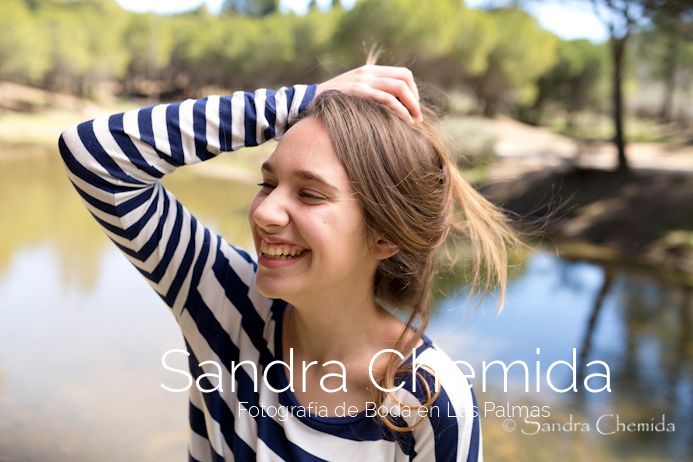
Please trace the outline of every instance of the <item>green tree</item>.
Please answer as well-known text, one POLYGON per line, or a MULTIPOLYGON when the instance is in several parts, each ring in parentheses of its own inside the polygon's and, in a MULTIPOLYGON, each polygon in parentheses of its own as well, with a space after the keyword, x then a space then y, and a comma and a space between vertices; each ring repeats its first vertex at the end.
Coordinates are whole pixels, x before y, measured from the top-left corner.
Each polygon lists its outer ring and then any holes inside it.
POLYGON ((637 3, 631 0, 591 0, 595 13, 607 28, 609 33, 609 42, 611 54, 612 80, 612 111, 614 127, 614 141, 618 154, 618 171, 629 171, 626 153, 624 122, 624 102, 623 89, 625 60, 627 45, 634 29, 642 18, 642 10, 637 3))
POLYGON ((125 24, 126 14, 114 0, 48 0, 44 2, 34 2, 36 7, 35 13, 50 44, 49 68, 44 77, 44 85, 50 89, 73 92, 82 96, 94 96, 101 84, 121 78, 126 73, 127 55, 122 45, 122 31, 125 24))
POLYGON ((205 86, 222 86, 228 88, 241 88, 276 83, 292 64, 295 57, 294 39, 291 33, 291 28, 286 26, 286 16, 272 15, 257 19, 237 16, 198 18, 182 18, 177 22, 172 61, 180 70, 189 87, 198 90, 205 86))
POLYGON ((468 82, 485 74, 488 68, 490 54, 498 39, 496 26, 494 20, 489 13, 481 10, 462 8, 447 16, 448 25, 443 40, 447 50, 445 59, 441 62, 442 68, 436 66, 442 75, 449 77, 441 82, 449 86, 457 86, 462 83, 468 82))
POLYGON ((292 62, 279 73, 282 77, 282 83, 294 82, 318 82, 329 75, 333 75, 341 69, 334 68, 335 61, 333 60, 332 39, 338 23, 343 13, 343 10, 332 10, 327 12, 316 11, 302 16, 290 14, 282 16, 283 28, 289 30, 291 35, 294 49, 292 62))
POLYGON ((444 55, 449 47, 449 42, 443 39, 446 32, 449 18, 456 12, 457 4, 454 0, 431 0, 423 9, 421 2, 414 0, 365 0, 358 3, 349 11, 344 14, 335 32, 334 45, 347 65, 352 66, 363 63, 366 49, 374 45, 383 49, 385 58, 390 62, 410 67, 418 74, 425 71, 429 62, 444 55))
POLYGON ((552 103, 560 106, 565 110, 567 127, 574 126, 574 116, 580 111, 593 107, 599 107, 604 96, 602 91, 604 74, 607 62, 606 48, 602 45, 594 44, 584 39, 566 41, 559 41, 557 49, 557 60, 552 68, 538 79, 538 94, 526 118, 529 122, 540 123, 545 106, 552 103))
POLYGON ((48 67, 48 42, 39 25, 22 0, 5 0, 0 5, 0 63, 0 79, 12 80, 22 83, 38 83, 48 67))
POLYGON ((612 110, 614 129, 614 141, 618 154, 618 170, 622 172, 630 170, 626 155, 626 145, 624 123, 624 101, 623 90, 625 58, 631 36, 637 29, 649 20, 656 20, 658 16, 690 18, 693 13, 693 5, 687 0, 589 0, 593 7, 596 16, 602 21, 609 33, 609 42, 611 53, 612 81, 612 110))
MULTIPOLYGON (((173 41, 171 59, 171 71, 177 75, 176 79, 171 79, 169 83, 173 87, 186 87, 188 94, 194 94, 204 86, 216 82, 221 85, 226 73, 233 72, 232 68, 227 67, 227 55, 235 48, 237 41, 232 39, 225 33, 222 21, 216 20, 210 16, 184 15, 174 19, 171 27, 175 30, 173 41)), ((236 18, 226 18, 225 22, 227 22, 236 18)))
POLYGON ((693 7, 681 1, 647 0, 644 5, 650 14, 653 25, 639 36, 639 51, 650 58, 653 63, 651 77, 661 81, 664 89, 663 96, 659 112, 660 119, 665 122, 669 122, 673 120, 674 93, 678 87, 691 80, 693 65, 693 7))
MULTIPOLYGON (((174 42, 173 37, 172 22, 166 18, 151 14, 132 14, 124 31, 123 42, 128 54, 127 77, 127 87, 129 92, 149 92, 148 89, 138 88, 138 82, 145 81, 162 81, 165 77, 165 69, 170 65, 174 42)), ((149 91, 159 92, 160 88, 154 88, 149 91)))
POLYGON ((285 15, 271 15, 256 21, 244 19, 242 33, 237 38, 236 29, 229 27, 226 32, 232 37, 236 37, 238 44, 231 58, 230 69, 235 69, 236 76, 232 86, 241 86, 247 88, 261 86, 271 86, 279 82, 290 83, 283 80, 288 68, 293 67, 297 54, 294 39, 291 28, 287 26, 285 15))
POLYGON ((79 14, 66 9, 54 6, 50 6, 39 9, 38 14, 42 29, 50 44, 49 57, 49 66, 44 78, 44 86, 51 90, 65 91, 76 94, 84 94, 84 80, 90 64, 89 35, 79 14))
POLYGON ((83 0, 80 8, 76 8, 84 24, 88 38, 88 47, 90 63, 85 78, 83 94, 92 97, 97 96, 100 85, 121 79, 125 76, 129 59, 128 53, 123 45, 123 35, 127 22, 127 15, 117 4, 114 0, 83 0))
POLYGON ((537 79, 555 64, 558 37, 541 28, 536 20, 523 11, 513 8, 507 8, 490 12, 495 24, 496 39, 488 56, 488 64, 483 74, 473 80, 476 96, 481 103, 485 116, 492 116, 503 106, 514 104, 526 104, 532 102, 537 96, 537 79))

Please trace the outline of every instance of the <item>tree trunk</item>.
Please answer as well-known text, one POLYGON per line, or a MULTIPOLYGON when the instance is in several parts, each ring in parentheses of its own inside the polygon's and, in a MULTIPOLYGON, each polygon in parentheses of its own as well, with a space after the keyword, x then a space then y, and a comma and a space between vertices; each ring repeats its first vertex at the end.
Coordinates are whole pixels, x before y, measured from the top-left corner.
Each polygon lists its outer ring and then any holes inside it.
POLYGON ((495 100, 489 97, 483 99, 483 116, 487 118, 494 118, 497 113, 495 100))
POLYGON ((541 122, 543 116, 546 100, 546 96, 544 91, 539 90, 538 94, 533 105, 527 112, 526 119, 530 124, 538 126, 541 122))
POLYGON ((670 122, 672 119, 672 113, 674 93, 676 86, 676 78, 678 59, 678 52, 679 38, 677 33, 672 31, 669 36, 669 42, 663 64, 663 74, 664 94, 659 116, 663 122, 670 122))
POLYGON ((565 126, 568 133, 572 133, 574 130, 576 126, 576 111, 572 109, 569 109, 566 114, 565 119, 565 126))
POLYGON ((615 133, 614 140, 618 153, 618 171, 623 172, 628 171, 629 167, 625 151, 624 123, 623 118, 623 77, 624 53, 627 40, 629 36, 627 32, 621 37, 617 37, 613 33, 611 38, 613 65, 613 93, 612 97, 613 111, 613 118, 615 133))

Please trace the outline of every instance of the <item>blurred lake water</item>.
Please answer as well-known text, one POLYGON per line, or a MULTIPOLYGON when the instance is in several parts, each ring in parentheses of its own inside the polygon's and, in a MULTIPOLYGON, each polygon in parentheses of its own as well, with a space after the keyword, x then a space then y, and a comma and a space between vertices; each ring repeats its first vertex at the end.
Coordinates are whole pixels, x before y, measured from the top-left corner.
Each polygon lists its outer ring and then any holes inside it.
MULTIPOLYGON (((0 461, 123 461, 186 461, 187 396, 164 391, 159 385, 175 380, 160 364, 165 350, 185 347, 173 317, 160 299, 103 234, 67 180, 55 150, 46 153, 34 152, 6 157, 0 167, 0 411, 0 461)), ((454 359, 467 361, 477 374, 473 381, 481 412, 486 460, 541 461, 545 460, 638 461, 691 460, 693 393, 691 329, 692 290, 665 284, 653 274, 638 274, 619 267, 604 268, 593 263, 569 261, 540 250, 531 255, 510 281, 504 313, 497 315, 494 296, 486 297, 472 315, 465 306, 466 294, 462 282, 446 281, 447 295, 439 299, 427 334, 454 359), (571 363, 574 348, 577 360, 578 392, 555 393, 549 389, 545 372, 556 360, 571 363), (611 392, 592 393, 583 387, 582 374, 605 371, 598 367, 581 368, 579 364, 597 359, 609 365, 611 392), (509 368, 508 392, 504 392, 501 366, 488 367, 486 392, 482 390, 483 362, 526 362, 530 390, 525 391, 523 370, 516 365, 509 368), (518 406, 545 406, 545 416, 525 418, 518 406), (627 423, 649 423, 648 431, 628 431, 627 423), (654 431, 659 422, 674 425, 675 431, 654 431), (535 392, 538 360, 540 392, 535 392)), ((165 182, 201 221, 240 246, 252 248, 245 212, 256 187, 196 176, 182 171, 165 182)), ((555 387, 565 388, 572 380, 572 370, 564 364, 555 366, 550 376, 555 387)), ((604 380, 593 380, 591 387, 602 388, 604 380)))

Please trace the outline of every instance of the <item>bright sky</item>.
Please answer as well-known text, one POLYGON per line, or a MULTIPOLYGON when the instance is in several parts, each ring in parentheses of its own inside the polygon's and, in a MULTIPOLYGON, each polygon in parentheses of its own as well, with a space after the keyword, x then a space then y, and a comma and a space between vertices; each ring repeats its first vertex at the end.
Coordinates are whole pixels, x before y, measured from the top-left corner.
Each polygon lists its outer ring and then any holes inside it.
MULTIPOLYGON (((194 8, 204 3, 208 6, 209 10, 216 13, 221 7, 223 0, 168 0, 164 1, 154 0, 117 0, 118 3, 126 9, 138 12, 145 12, 168 13, 186 11, 194 8)), ((280 0, 280 8, 283 10, 291 10, 300 13, 305 13, 308 8, 309 0, 280 0)), ((342 0, 342 5, 346 8, 351 8, 356 0, 342 0)), ((326 8, 331 2, 331 0, 318 0, 318 6, 326 8)))
MULTIPOLYGON (((564 39, 587 38, 593 41, 604 41, 607 37, 607 31, 594 15, 588 2, 578 2, 562 0, 526 0, 525 9, 535 16, 543 27, 555 33, 564 39)), ((204 3, 214 12, 218 11, 223 0, 117 0, 124 8, 132 11, 141 12, 149 11, 159 13, 166 13, 179 12, 192 9, 204 3)), ((292 10, 298 13, 306 12, 309 0, 281 0, 281 9, 286 10, 292 10)), ((491 4, 508 3, 501 0, 466 0, 466 4, 471 7, 477 7, 491 4)), ((341 0, 346 9, 351 7, 356 0, 341 0)), ((318 0, 318 4, 322 7, 327 7, 332 0, 318 0)))

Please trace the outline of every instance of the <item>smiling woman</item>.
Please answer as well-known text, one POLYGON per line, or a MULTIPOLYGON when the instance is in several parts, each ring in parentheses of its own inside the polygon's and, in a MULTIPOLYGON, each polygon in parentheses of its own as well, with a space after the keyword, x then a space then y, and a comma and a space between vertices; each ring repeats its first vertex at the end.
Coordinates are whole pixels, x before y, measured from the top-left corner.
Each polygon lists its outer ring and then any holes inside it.
POLYGON ((423 120, 414 79, 408 69, 367 65, 320 84, 208 97, 97 118, 64 131, 58 143, 70 180, 99 224, 171 308, 186 341, 190 378, 198 386, 189 388, 189 460, 459 461, 481 459, 481 436, 475 398, 464 375, 449 358, 423 334, 429 316, 435 252, 454 229, 469 237, 475 254, 474 283, 505 283, 506 245, 515 241, 503 215, 462 179, 430 124, 423 120), (258 261, 202 225, 158 180, 178 167, 210 159, 219 153, 259 144, 270 138, 282 138, 273 154, 262 166, 263 181, 248 213, 258 261), (393 315, 392 309, 411 313, 406 324, 393 315), (274 408, 275 413, 255 411, 274 408))

